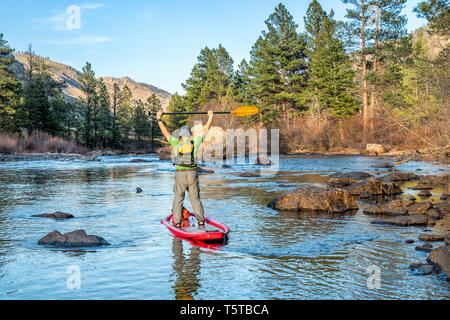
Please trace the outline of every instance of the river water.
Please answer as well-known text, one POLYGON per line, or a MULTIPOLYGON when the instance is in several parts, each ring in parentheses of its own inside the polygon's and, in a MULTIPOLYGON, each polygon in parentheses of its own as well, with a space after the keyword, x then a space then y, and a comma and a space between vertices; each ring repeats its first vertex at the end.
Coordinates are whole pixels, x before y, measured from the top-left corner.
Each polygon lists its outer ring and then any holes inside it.
MULTIPOLYGON (((289 188, 304 183, 326 181, 327 175, 339 171, 372 171, 377 175, 387 174, 369 166, 383 160, 368 157, 282 156, 277 175, 246 178, 237 177, 239 172, 259 170, 255 165, 232 164, 230 169, 208 164, 216 173, 200 175, 201 195, 207 215, 226 224, 231 230, 227 243, 217 250, 199 247, 171 236, 159 220, 170 213, 174 171, 170 162, 159 161, 155 156, 139 157, 150 161, 145 163, 130 163, 132 156, 103 157, 101 162, 65 161, 25 161, 0 164, 0 299, 449 299, 450 284, 434 275, 418 276, 408 270, 409 263, 424 262, 428 254, 414 249, 416 244, 405 244, 405 239, 415 239, 424 228, 377 225, 369 223, 374 219, 359 212, 344 215, 281 213, 266 207, 267 203, 289 188), (111 246, 82 250, 49 248, 36 245, 39 239, 55 228, 63 233, 79 229, 105 238, 111 246), (61 221, 29 216, 54 211, 70 212, 75 218, 61 221), (380 287, 369 289, 367 284, 371 265, 380 269, 380 287), (73 275, 79 275, 79 286, 73 284, 73 275), (135 187, 141 187, 144 191, 137 195, 135 187)), ((426 174, 448 173, 448 168, 421 162, 410 162, 401 166, 400 170, 426 174)), ((405 188, 405 195, 417 193, 405 188)))

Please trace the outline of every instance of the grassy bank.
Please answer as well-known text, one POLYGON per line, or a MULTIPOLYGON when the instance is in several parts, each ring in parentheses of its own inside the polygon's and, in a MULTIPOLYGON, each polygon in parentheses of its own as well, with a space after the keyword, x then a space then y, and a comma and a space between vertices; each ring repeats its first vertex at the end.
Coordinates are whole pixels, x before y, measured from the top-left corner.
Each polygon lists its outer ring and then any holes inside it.
POLYGON ((6 154, 27 153, 85 153, 89 151, 87 148, 79 145, 72 141, 65 140, 59 137, 55 137, 44 133, 40 133, 29 136, 22 137, 17 135, 9 135, 0 133, 0 153, 6 154))

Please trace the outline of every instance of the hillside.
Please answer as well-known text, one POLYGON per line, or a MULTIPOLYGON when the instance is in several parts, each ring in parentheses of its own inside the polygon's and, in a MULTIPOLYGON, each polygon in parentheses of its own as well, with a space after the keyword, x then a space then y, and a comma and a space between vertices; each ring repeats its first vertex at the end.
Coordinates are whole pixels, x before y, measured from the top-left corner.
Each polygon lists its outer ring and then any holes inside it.
MULTIPOLYGON (((134 101, 145 100, 153 93, 157 95, 161 101, 163 108, 166 108, 171 98, 171 94, 150 84, 140 83, 133 80, 128 77, 119 78, 103 77, 103 79, 109 91, 112 92, 114 83, 117 83, 121 89, 125 84, 131 89, 134 101)), ((63 90, 66 99, 70 101, 76 101, 78 97, 83 95, 78 84, 77 79, 81 74, 81 72, 70 66, 56 62, 46 58, 43 58, 45 62, 49 67, 49 70, 55 80, 65 82, 67 86, 63 90)), ((25 77, 26 54, 22 53, 14 53, 16 61, 14 69, 18 78, 23 81, 25 77)))

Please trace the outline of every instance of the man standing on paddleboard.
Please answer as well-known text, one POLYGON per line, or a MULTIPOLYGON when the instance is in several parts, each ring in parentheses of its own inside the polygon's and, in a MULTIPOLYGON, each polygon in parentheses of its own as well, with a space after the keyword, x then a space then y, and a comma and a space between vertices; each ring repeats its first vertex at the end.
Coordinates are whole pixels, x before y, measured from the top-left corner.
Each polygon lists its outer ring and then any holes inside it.
POLYGON ((207 134, 212 124, 214 111, 208 111, 208 120, 202 131, 202 135, 194 137, 189 126, 183 126, 179 131, 175 130, 173 136, 169 133, 162 120, 163 111, 157 112, 157 120, 162 133, 174 149, 174 163, 176 167, 175 179, 173 191, 175 195, 173 202, 172 210, 174 221, 174 226, 181 229, 183 203, 185 198, 185 191, 188 190, 190 201, 197 219, 199 226, 204 226, 205 221, 204 214, 204 209, 200 199, 199 180, 197 170, 197 153, 199 148, 207 134))

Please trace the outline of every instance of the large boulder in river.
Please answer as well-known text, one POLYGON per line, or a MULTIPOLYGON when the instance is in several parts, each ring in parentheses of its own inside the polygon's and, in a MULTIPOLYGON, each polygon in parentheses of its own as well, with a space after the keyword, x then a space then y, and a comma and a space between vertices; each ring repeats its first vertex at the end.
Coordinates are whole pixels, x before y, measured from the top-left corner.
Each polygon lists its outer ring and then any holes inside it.
POLYGON ((333 213, 341 213, 358 209, 355 199, 350 194, 348 191, 342 189, 336 188, 324 183, 317 183, 315 184, 305 185, 290 191, 285 192, 278 198, 269 203, 269 206, 276 210, 285 211, 319 211, 333 213))
POLYGON ((431 250, 429 257, 427 259, 428 262, 433 264, 439 266, 440 268, 446 275, 447 280, 450 280, 450 246, 446 246, 438 247, 438 248, 431 250))
POLYGON ((157 150, 157 152, 159 155, 159 159, 162 160, 172 160, 172 147, 170 146, 166 146, 157 150))
MULTIPOLYGON (((226 131, 222 128, 218 126, 212 126, 209 130, 200 147, 198 152, 198 156, 203 155, 203 157, 219 158, 223 159, 226 154, 226 141, 227 137, 226 131)), ((201 136, 204 127, 202 124, 198 124, 194 126, 193 125, 192 130, 193 136, 201 136)))
POLYGON ((39 240, 37 244, 44 245, 49 245, 59 247, 92 247, 106 245, 110 245, 104 238, 94 235, 87 235, 84 230, 78 230, 62 234, 58 231, 54 230, 39 240))
POLYGON ((64 219, 73 218, 75 217, 71 214, 57 211, 58 212, 50 213, 46 213, 34 215, 31 216, 33 217, 42 217, 47 218, 64 219))
POLYGON ((364 152, 366 154, 375 155, 379 155, 387 152, 385 148, 380 144, 367 144, 365 149, 364 152))

